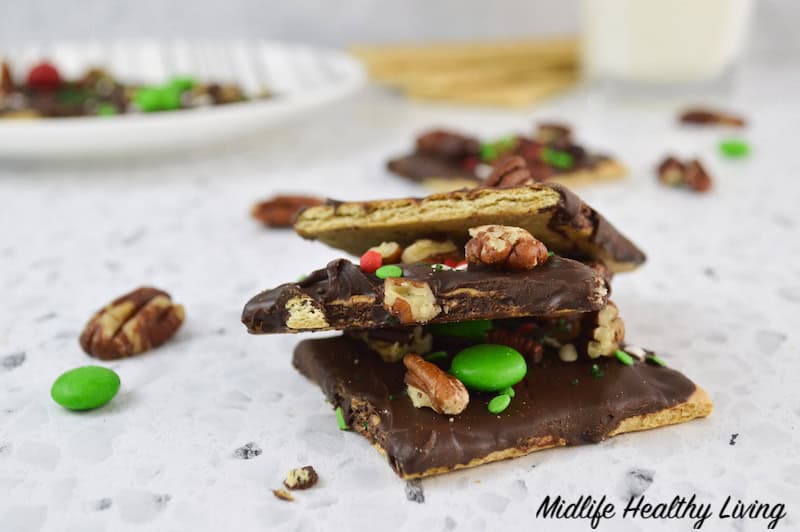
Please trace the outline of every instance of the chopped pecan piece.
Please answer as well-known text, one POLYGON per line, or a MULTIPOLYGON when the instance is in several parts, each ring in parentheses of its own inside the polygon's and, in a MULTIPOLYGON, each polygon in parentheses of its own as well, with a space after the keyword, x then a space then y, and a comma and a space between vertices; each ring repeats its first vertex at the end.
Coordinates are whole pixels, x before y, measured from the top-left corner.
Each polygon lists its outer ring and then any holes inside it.
POLYGON ((743 127, 747 124, 744 119, 733 114, 709 109, 697 108, 687 110, 680 115, 680 122, 685 124, 700 125, 720 125, 736 127, 743 127))
POLYGON ((80 344, 85 352, 91 356, 101 359, 108 360, 126 357, 138 354, 161 345, 174 335, 183 322, 185 317, 183 305, 174 305, 168 293, 158 289, 149 287, 141 287, 114 300, 99 311, 90 319, 80 337, 80 344))
POLYGON ((624 323, 620 317, 618 309, 613 302, 608 301, 607 306, 595 313, 591 313, 587 318, 590 322, 586 328, 590 333, 590 338, 587 345, 587 353, 590 358, 597 358, 601 356, 613 356, 623 340, 625 335, 625 330, 624 323))
POLYGON ((278 195, 266 200, 258 203, 253 206, 251 210, 251 215, 265 225, 272 227, 291 227, 296 217, 304 208, 323 204, 324 200, 314 197, 295 195, 278 195))
POLYGON ((469 234, 473 237, 465 245, 466 258, 470 263, 481 264, 514 271, 531 270, 548 259, 548 251, 545 245, 523 228, 497 225, 487 225, 469 229, 469 234))
POLYGON ((711 187, 712 182, 709 175, 699 161, 695 159, 689 162, 686 166, 684 178, 685 183, 693 190, 700 192, 708 191, 711 187))
POLYGON ((417 408, 428 406, 439 414, 457 415, 464 411, 469 402, 469 394, 462 382, 452 375, 446 373, 433 363, 426 361, 416 354, 407 354, 402 360, 407 369, 404 382, 408 385, 408 393, 417 408))
POLYGON ((419 239, 403 250, 401 256, 401 261, 406 264, 411 264, 419 262, 442 262, 449 258, 460 260, 460 254, 457 246, 450 240, 439 241, 430 239, 419 239))
POLYGON ((283 483, 285 487, 291 490, 304 490, 312 487, 318 482, 318 475, 313 467, 309 465, 303 467, 290 470, 287 474, 283 483))
POLYGON ((382 264, 394 264, 400 262, 403 251, 403 248, 396 242, 382 242, 382 243, 369 249, 369 251, 374 251, 380 254, 382 259, 382 264))
POLYGON ((568 146, 572 144, 571 132, 571 128, 563 124, 555 123, 539 123, 537 129, 536 136, 536 140, 541 143, 547 145, 568 146))
POLYGON ((695 159, 685 163, 675 158, 670 156, 660 163, 657 170, 659 181, 670 186, 685 186, 698 192, 706 192, 712 187, 712 180, 710 176, 702 165, 699 160, 695 159))
POLYGON ((402 278, 390 278, 384 280, 384 307, 397 317, 400 323, 404 324, 419 323, 426 323, 442 312, 441 306, 437 304, 436 299, 428 283, 402 278))

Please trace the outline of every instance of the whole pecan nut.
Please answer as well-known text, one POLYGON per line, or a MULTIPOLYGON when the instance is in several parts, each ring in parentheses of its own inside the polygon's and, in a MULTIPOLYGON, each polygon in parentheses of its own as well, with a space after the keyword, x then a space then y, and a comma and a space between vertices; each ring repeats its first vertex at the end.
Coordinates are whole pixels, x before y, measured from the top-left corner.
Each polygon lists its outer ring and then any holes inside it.
POLYGON ((521 156, 515 155, 506 157, 502 159, 494 165, 492 172, 485 182, 485 186, 499 188, 508 188, 533 183, 534 181, 530 171, 528 163, 521 156))
POLYGON ((312 487, 318 482, 318 475, 312 465, 302 467, 290 470, 286 476, 283 483, 285 487, 291 490, 304 490, 312 487))
POLYGON ((407 354, 402 360, 407 369, 404 379, 409 388, 408 393, 417 408, 428 406, 439 414, 457 415, 464 411, 469 402, 469 394, 462 382, 452 375, 448 374, 432 363, 426 361, 416 354, 407 354))
POLYGON ((269 227, 291 227, 297 215, 305 208, 320 205, 325 202, 321 198, 297 195, 278 195, 256 204, 251 209, 251 214, 253 217, 269 227))
POLYGON ((487 225, 468 229, 472 238, 467 242, 465 247, 466 259, 472 264, 482 264, 513 271, 531 270, 548 259, 548 251, 545 245, 524 229, 517 227, 494 225, 487 225))
POLYGON ((475 138, 462 135, 454 132, 443 130, 431 130, 419 136, 416 141, 416 152, 422 154, 451 159, 459 159, 464 157, 475 156, 480 154, 481 145, 479 140, 475 138))
POLYGON ((81 347, 88 355, 105 360, 110 360, 132 356, 160 346, 174 335, 183 322, 185 315, 183 306, 174 304, 167 292, 151 287, 141 287, 116 299, 97 312, 88 322, 79 339, 81 347))
POLYGON ((688 109, 680 115, 680 122, 685 124, 702 125, 720 125, 736 127, 743 127, 747 124, 744 119, 733 114, 716 110, 700 108, 688 109))

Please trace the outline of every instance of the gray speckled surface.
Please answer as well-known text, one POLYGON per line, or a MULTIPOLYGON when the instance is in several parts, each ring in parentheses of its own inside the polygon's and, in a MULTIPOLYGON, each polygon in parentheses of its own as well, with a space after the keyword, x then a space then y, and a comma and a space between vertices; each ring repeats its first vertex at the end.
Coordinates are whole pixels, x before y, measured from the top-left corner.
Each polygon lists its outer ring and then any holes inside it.
MULTIPOLYGON (((786 503, 789 515, 777 526, 780 531, 800 528, 799 361, 797 324, 800 313, 800 162, 794 133, 799 112, 797 68, 745 68, 738 90, 720 102, 745 113, 753 124, 745 133, 755 149, 749 160, 725 161, 714 151, 721 132, 679 129, 673 119, 680 102, 616 101, 582 90, 530 112, 488 111, 410 104, 375 89, 304 121, 238 145, 170 159, 59 164, 3 163, 0 167, 0 529, 12 531, 253 530, 275 527, 290 530, 502 530, 524 523, 526 529, 589 530, 588 521, 544 521, 533 517, 544 495, 604 495, 619 508, 631 494, 644 493, 653 503, 693 494, 718 509, 725 497, 786 503), (412 131, 438 122, 490 135, 528 129, 535 118, 558 118, 574 122, 579 140, 619 155, 632 169, 629 180, 579 192, 650 254, 643 269, 615 280, 615 299, 626 320, 629 340, 653 348, 709 391, 717 406, 711 418, 661 430, 618 437, 598 445, 541 452, 524 458, 422 481, 423 503, 417 486, 406 487, 359 435, 341 432, 319 390, 292 371, 289 357, 297 336, 251 337, 237 321, 242 305, 255 292, 326 263, 336 252, 288 233, 263 230, 247 217, 251 202, 279 190, 306 190, 342 198, 419 194, 414 186, 382 172, 384 157, 407 149, 412 131), (108 364, 122 377, 122 392, 107 407, 83 414, 69 413, 50 401, 51 381, 65 369, 94 362, 81 352, 76 339, 86 319, 109 298, 144 282, 165 288, 187 308, 187 321, 173 342, 144 356, 108 364), (704 196, 658 187, 651 169, 665 151, 701 156, 716 179, 715 191, 704 196), (288 504, 271 496, 287 469, 312 463, 322 477, 319 485, 288 504), (244 453, 235 451, 251 441, 263 453, 244 453)), ((601 530, 690 530, 691 521, 619 520, 599 525, 601 530)), ((736 522, 711 519, 702 530, 764 530, 765 520, 736 522)))

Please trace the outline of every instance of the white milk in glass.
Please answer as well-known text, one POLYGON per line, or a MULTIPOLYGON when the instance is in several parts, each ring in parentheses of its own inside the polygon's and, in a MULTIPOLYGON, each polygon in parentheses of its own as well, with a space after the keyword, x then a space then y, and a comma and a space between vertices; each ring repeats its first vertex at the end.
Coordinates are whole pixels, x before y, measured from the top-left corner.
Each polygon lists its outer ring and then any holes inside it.
POLYGON ((639 84, 690 84, 712 82, 731 69, 743 50, 746 32, 753 5, 752 0, 583 0, 583 62, 585 75, 590 79, 618 81, 639 84))

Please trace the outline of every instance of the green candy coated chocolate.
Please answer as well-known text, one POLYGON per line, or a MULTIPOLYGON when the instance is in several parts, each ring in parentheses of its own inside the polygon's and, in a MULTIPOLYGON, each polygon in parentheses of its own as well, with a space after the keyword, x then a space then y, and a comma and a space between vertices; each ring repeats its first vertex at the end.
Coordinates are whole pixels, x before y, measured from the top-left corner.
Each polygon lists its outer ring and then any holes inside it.
POLYGON ((340 430, 350 430, 346 423, 341 406, 338 406, 335 410, 336 418, 338 426, 340 430))
POLYGON ((749 153, 750 149, 748 144, 746 141, 738 139, 727 139, 720 142, 719 147, 721 153, 726 157, 735 158, 746 157, 749 153))
POLYGON ((499 414, 505 410, 509 406, 511 401, 511 397, 507 394, 503 393, 503 394, 498 395, 491 399, 488 405, 488 410, 493 414, 499 414))
POLYGON ((625 365, 630 366, 634 364, 633 358, 629 354, 622 350, 616 350, 615 355, 618 360, 625 365))
POLYGON ((656 355, 650 355, 646 357, 646 361, 652 364, 664 367, 666 367, 666 363, 656 355))
POLYGON ((524 358, 516 349, 506 346, 491 344, 480 344, 464 349, 453 358, 449 372, 459 379, 467 388, 478 391, 498 391, 515 384, 524 378, 527 372, 527 366, 524 358))
POLYGON ((159 88, 153 87, 141 87, 134 93, 133 100, 140 109, 145 112, 151 112, 161 110, 161 92, 159 88))
POLYGON ((485 340, 487 332, 493 329, 493 324, 491 320, 475 320, 473 321, 433 324, 429 325, 429 331, 435 336, 446 336, 463 338, 480 342, 485 340))
POLYGON ((181 98, 182 90, 171 86, 160 88, 160 98, 161 110, 178 110, 181 106, 181 98))
POLYGON ((176 76, 171 78, 167 85, 172 88, 176 89, 182 92, 187 91, 193 89, 196 85, 196 81, 192 78, 188 76, 176 76))
POLYGON ((593 364, 591 367, 591 373, 594 378, 598 379, 603 377, 604 373, 602 369, 600 368, 598 364, 593 364))
POLYGON ((511 397, 515 397, 515 392, 513 388, 514 387, 509 386, 500 391, 502 392, 500 393, 508 395, 511 397))
POLYGON ((403 271, 399 266, 393 265, 386 265, 382 266, 375 271, 375 275, 380 279, 393 278, 398 278, 403 276, 403 271))
POLYGON ((120 387, 120 378, 114 371, 100 366, 84 366, 67 371, 57 378, 51 389, 51 396, 56 403, 70 410, 87 410, 99 407, 110 401, 117 393, 120 387))

